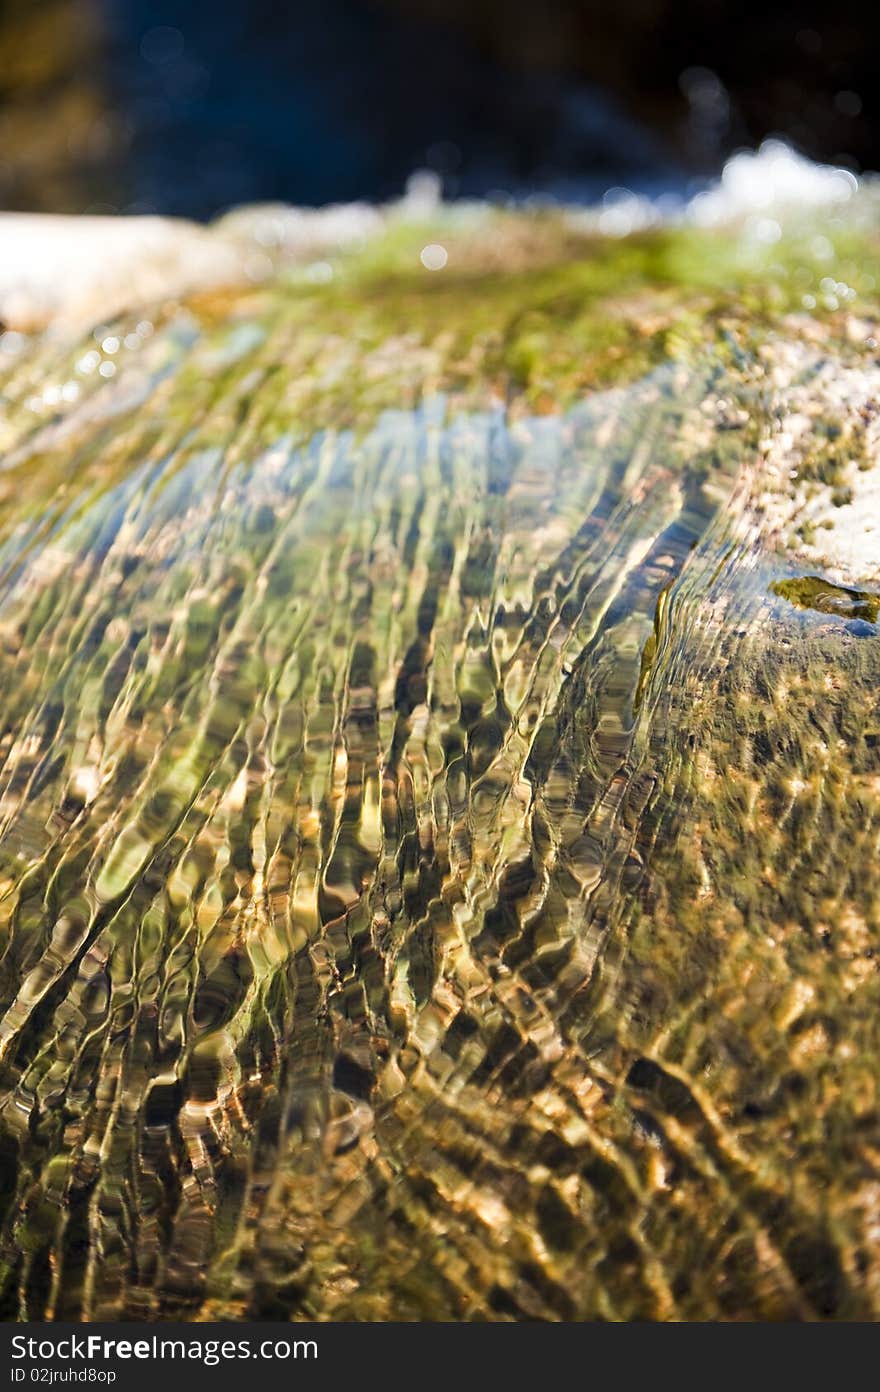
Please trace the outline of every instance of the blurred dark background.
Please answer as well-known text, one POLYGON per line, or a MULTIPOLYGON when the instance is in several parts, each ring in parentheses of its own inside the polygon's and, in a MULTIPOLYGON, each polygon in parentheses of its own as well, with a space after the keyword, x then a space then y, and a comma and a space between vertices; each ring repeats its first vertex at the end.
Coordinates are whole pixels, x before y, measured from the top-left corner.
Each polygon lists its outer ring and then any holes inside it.
POLYGON ((328 0, 42 0, 0 0, 0 207, 58 211, 167 212, 204 218, 240 202, 275 200, 304 204, 399 195, 414 169, 434 168, 450 196, 538 193, 592 199, 613 184, 650 192, 686 188, 718 169, 729 151, 778 133, 811 157, 861 170, 879 165, 880 111, 876 95, 878 22, 849 1, 779 5, 727 0, 328 0))

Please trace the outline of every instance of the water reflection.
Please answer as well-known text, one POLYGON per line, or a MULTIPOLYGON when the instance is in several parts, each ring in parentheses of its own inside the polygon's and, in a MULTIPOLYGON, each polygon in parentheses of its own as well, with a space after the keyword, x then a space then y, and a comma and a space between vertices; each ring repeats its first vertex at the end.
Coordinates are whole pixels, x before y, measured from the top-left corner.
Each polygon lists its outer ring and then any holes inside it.
MULTIPOLYGON (((864 1234, 876 1201, 863 1164, 876 1124, 873 849, 879 818, 878 645, 856 643, 842 625, 803 626, 789 581, 769 582, 747 518, 747 467, 761 408, 721 363, 674 363, 553 417, 470 409, 436 394, 356 432, 325 428, 303 440, 277 423, 277 325, 209 337, 187 316, 171 319, 126 355, 114 328, 120 370, 11 443, 0 586, 0 812, 3 1224, 6 1309, 31 1317, 314 1315, 330 1318, 841 1316, 873 1308, 864 1234), (702 406, 723 384, 727 428, 715 431, 702 406)), ((28 369, 17 357, 6 390, 26 397, 28 369)))

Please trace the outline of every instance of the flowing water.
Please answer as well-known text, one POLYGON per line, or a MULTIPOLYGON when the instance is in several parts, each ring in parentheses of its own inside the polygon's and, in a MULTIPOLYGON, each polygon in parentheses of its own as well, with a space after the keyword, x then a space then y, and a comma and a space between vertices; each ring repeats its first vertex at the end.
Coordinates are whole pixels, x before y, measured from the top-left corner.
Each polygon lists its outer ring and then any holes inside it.
MULTIPOLYGON (((362 426, 295 429, 279 416, 279 330, 253 316, 212 327, 187 310, 155 324, 123 324, 67 361, 50 343, 25 351, 8 367, 0 539, 0 995, 3 1308, 8 1318, 263 1317, 385 1319, 870 1317, 880 1312, 880 1113, 877 1102, 880 750, 877 594, 802 572, 764 536, 754 503, 757 442, 773 416, 758 374, 711 354, 669 360, 549 415, 469 400, 423 383, 362 426), (60 383, 49 413, 32 395, 47 380, 60 383)), ((347 372, 342 366, 318 385, 328 402, 347 372)))

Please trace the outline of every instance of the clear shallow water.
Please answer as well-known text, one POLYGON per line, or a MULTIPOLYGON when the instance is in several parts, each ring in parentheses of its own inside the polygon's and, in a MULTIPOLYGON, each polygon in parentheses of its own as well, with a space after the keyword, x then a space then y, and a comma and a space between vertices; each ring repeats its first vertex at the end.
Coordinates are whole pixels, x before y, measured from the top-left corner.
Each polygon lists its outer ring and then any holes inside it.
MULTIPOLYGON (((256 333, 207 347, 184 319, 58 419, 21 431, 9 442, 0 559, 0 856, 3 1227, 6 1314, 63 1318, 177 1315, 349 1318, 665 1318, 866 1316, 880 1300, 872 1224, 875 1220, 877 833, 880 817, 879 645, 834 611, 802 609, 785 593, 791 570, 764 550, 747 506, 759 402, 720 365, 671 365, 556 416, 525 418, 429 396, 418 409, 384 413, 361 433, 320 432, 301 444, 272 423, 275 386, 256 333), (740 427, 716 429, 703 404, 722 392, 744 408, 740 427)), ((5 386, 8 400, 30 391, 26 366, 5 386)))

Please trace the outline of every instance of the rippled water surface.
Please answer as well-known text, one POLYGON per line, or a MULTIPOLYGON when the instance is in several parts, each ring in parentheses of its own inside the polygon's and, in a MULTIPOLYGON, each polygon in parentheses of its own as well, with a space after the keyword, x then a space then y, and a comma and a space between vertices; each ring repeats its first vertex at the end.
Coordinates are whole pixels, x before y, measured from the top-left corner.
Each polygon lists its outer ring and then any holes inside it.
POLYGON ((296 436, 272 422, 275 379, 260 363, 261 330, 245 325, 207 346, 182 318, 95 388, 86 368, 60 414, 28 417, 29 366, 18 364, 3 390, 31 423, 9 433, 0 490, 0 906, 2 1254, 6 1317, 666 1318, 871 1316, 880 1307, 877 934, 880 731, 876 597, 797 574, 761 542, 747 510, 762 400, 715 363, 669 365, 554 416, 479 409, 427 392, 418 408, 382 413, 365 429, 296 436))

